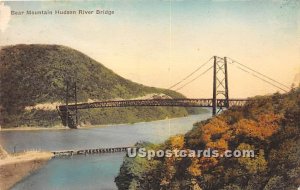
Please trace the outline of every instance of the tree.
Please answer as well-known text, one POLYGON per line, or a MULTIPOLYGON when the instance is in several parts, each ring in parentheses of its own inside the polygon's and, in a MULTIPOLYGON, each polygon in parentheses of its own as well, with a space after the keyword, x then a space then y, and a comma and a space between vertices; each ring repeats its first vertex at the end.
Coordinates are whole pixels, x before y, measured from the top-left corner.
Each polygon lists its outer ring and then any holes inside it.
POLYGON ((191 158, 191 163, 189 167, 187 169, 188 173, 192 176, 195 177, 200 176, 202 172, 201 171, 200 166, 199 159, 195 157, 196 158, 191 158))
POLYGON ((269 137, 276 133, 279 128, 279 122, 282 117, 281 115, 271 114, 263 114, 258 117, 258 121, 257 121, 250 119, 242 119, 235 124, 233 126, 235 133, 239 135, 244 135, 244 136, 257 138, 261 140, 265 140, 269 137))

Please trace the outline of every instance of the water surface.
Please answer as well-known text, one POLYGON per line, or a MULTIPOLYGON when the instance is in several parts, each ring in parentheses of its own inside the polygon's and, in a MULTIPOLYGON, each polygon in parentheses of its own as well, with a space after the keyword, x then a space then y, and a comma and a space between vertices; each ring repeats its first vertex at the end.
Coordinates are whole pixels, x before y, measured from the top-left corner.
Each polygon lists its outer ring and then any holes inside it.
MULTIPOLYGON (((116 125, 112 125, 101 128, 94 128, 73 130, 25 131, 8 131, 0 132, 0 144, 5 147, 8 151, 12 152, 14 148, 18 151, 35 149, 42 150, 57 150, 78 149, 103 147, 110 147, 131 146, 140 141, 147 141, 155 143, 160 143, 164 141, 172 135, 179 134, 183 134, 190 130, 195 122, 211 117, 211 113, 196 115, 180 118, 165 120, 132 124, 116 125)), ((74 156, 70 158, 56 158, 49 161, 47 165, 35 173, 24 179, 13 187, 13 189, 39 190, 66 189, 74 190, 87 189, 99 189, 104 190, 117 189, 113 179, 118 175, 119 169, 122 163, 125 153, 114 153, 112 154, 102 154, 74 156)))

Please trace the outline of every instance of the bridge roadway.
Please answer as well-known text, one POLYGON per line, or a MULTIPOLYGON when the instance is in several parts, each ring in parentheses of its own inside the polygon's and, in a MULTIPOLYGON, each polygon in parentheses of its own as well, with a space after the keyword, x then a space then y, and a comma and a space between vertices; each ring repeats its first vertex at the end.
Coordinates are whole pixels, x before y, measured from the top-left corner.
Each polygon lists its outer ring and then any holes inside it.
POLYGON ((234 106, 241 106, 245 104, 245 103, 250 100, 246 99, 229 99, 228 101, 225 99, 217 99, 214 105, 213 99, 140 99, 138 100, 115 100, 103 101, 88 103, 71 104, 67 105, 61 105, 57 107, 58 112, 62 120, 63 125, 72 128, 77 128, 77 117, 74 122, 73 116, 74 114, 70 113, 75 111, 75 115, 76 117, 77 110, 80 109, 103 108, 114 107, 129 107, 134 106, 132 107, 149 106, 165 106, 188 107, 211 107, 226 108, 234 106))
MULTIPOLYGON (((62 105, 58 107, 60 111, 64 111, 67 109, 71 111, 78 109, 102 108, 109 107, 120 107, 141 106, 166 106, 187 107, 213 107, 213 99, 142 99, 138 100, 117 100, 103 101, 88 103, 71 104, 67 107, 66 105, 62 105)), ((229 107, 236 106, 240 106, 244 105, 247 101, 250 101, 247 99, 229 99, 228 103, 229 107)), ((227 101, 224 99, 217 99, 216 104, 216 106, 220 108, 227 107, 226 105, 227 101)))

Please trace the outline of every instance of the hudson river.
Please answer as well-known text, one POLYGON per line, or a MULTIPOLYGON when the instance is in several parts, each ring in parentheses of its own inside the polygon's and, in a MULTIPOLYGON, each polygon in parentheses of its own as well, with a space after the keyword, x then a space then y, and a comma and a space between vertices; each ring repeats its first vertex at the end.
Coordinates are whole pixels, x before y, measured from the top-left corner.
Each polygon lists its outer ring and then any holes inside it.
MULTIPOLYGON (((192 129, 194 123, 211 117, 211 113, 197 115, 192 115, 187 117, 158 121, 132 124, 116 125, 111 125, 101 128, 97 128, 70 130, 12 131, 0 132, 0 144, 4 146, 8 151, 12 152, 14 148, 18 151, 34 149, 45 150, 58 150, 73 149, 107 147, 129 146, 133 145, 138 141, 147 141, 156 143, 160 143, 166 140, 169 136, 177 134, 182 134, 192 129)), ((110 154, 102 154, 75 156, 67 158, 55 158, 49 161, 47 165, 15 185, 12 189, 19 190, 45 190, 64 189, 68 190, 95 189, 108 190, 117 189, 113 179, 118 175, 119 169, 122 163, 125 153, 112 153, 110 154)))

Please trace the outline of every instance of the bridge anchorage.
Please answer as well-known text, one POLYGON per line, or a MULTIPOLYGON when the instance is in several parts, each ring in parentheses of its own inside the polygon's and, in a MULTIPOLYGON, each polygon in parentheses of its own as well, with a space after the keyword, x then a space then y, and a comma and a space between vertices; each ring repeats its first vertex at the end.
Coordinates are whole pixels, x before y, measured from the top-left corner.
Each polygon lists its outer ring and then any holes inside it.
POLYGON ((195 78, 174 90, 177 91, 181 89, 209 71, 209 70, 213 69, 213 90, 211 99, 200 98, 196 99, 190 99, 186 98, 182 99, 144 99, 136 100, 102 101, 90 103, 77 103, 77 89, 76 82, 73 82, 71 86, 69 81, 66 84, 66 103, 57 107, 58 112, 61 118, 63 125, 73 129, 78 127, 78 110, 81 109, 100 108, 115 107, 128 107, 133 106, 137 107, 142 106, 166 106, 189 107, 211 107, 213 116, 217 114, 224 109, 227 109, 232 106, 243 106, 250 99, 241 99, 233 98, 229 99, 228 71, 227 62, 235 66, 239 69, 273 86, 282 91, 286 92, 291 88, 275 80, 240 63, 230 58, 225 57, 223 58, 214 56, 180 81, 169 88, 170 90, 184 82, 201 69, 213 60, 212 65, 206 70, 195 78), (71 98, 73 98, 75 103, 69 104, 71 98))

